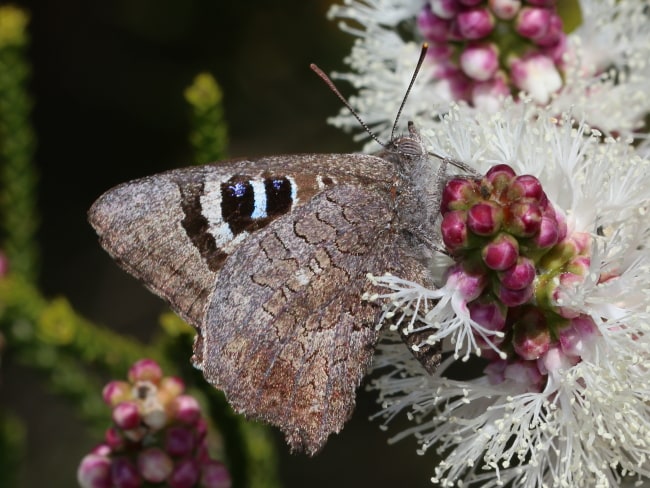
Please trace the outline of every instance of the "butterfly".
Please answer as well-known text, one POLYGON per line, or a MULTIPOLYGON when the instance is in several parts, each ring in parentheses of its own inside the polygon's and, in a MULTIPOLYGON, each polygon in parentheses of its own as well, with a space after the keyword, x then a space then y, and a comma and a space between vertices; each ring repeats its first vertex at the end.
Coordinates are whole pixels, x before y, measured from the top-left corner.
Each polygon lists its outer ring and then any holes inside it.
MULTIPOLYGON (((103 194, 89 210, 89 221, 99 235, 100 242, 119 265, 168 302, 173 310, 197 330, 192 361, 209 383, 224 391, 235 411, 280 427, 293 451, 319 452, 331 433, 339 432, 354 410, 355 394, 370 364, 379 333, 375 326, 382 312, 381 304, 362 299, 362 295, 381 291, 366 279, 368 274, 390 273, 428 286, 433 283, 426 261, 431 257, 440 192, 427 190, 422 176, 431 165, 430 157, 414 125, 409 123, 409 134, 393 139, 378 155, 352 154, 304 154, 241 159, 169 171, 122 184, 103 194)), ((439 346, 426 344, 427 333, 400 331, 403 340, 429 372, 434 371, 440 360, 439 346)), ((439 168, 433 176, 433 187, 439 186, 439 168)))

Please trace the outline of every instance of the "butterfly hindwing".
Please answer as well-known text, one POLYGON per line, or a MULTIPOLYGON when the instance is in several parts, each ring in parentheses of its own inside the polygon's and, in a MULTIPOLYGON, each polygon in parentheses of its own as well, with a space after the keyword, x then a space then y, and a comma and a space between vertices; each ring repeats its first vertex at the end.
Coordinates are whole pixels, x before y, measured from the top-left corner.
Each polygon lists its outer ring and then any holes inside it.
POLYGON ((232 405, 239 411, 279 426, 285 433, 292 448, 314 453, 322 446, 330 433, 338 432, 353 411, 355 392, 371 360, 377 336, 374 326, 380 309, 360 298, 369 288, 365 273, 385 268, 399 255, 390 226, 393 214, 388 193, 384 190, 343 184, 323 192, 304 205, 274 222, 254 235, 230 257, 220 272, 207 312, 200 355, 203 359, 201 366, 207 379, 225 392, 232 405), (238 263, 248 263, 244 271, 238 263))

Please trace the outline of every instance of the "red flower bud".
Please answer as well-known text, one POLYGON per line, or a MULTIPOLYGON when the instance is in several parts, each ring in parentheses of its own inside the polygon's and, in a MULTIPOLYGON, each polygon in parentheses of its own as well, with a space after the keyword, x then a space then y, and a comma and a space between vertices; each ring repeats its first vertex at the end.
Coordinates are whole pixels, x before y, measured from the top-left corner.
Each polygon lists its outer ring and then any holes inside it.
POLYGON ((157 385, 163 375, 162 369, 160 367, 154 360, 145 358, 140 360, 133 364, 128 373, 128 378, 130 382, 134 383, 138 381, 149 381, 157 385))
POLYGON ((466 222, 466 212, 458 210, 456 211, 451 211, 444 216, 441 226, 442 239, 447 248, 448 248, 451 253, 464 248, 468 245, 468 236, 466 222))
POLYGON ((487 244, 483 248, 481 254, 483 260, 488 267, 493 270, 500 271, 507 269, 514 265, 517 261, 519 249, 517 240, 509 234, 504 233, 500 233, 487 244))
POLYGON ((501 209, 498 205, 492 202, 481 202, 472 206, 468 212, 467 217, 467 226, 475 235, 486 236, 494 234, 499 230, 503 217, 501 209))

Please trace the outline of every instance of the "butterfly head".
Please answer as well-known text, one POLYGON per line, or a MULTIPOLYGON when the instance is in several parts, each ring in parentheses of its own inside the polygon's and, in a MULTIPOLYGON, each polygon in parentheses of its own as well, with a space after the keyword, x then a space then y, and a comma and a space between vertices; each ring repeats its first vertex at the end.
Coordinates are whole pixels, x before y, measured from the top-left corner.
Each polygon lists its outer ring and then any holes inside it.
POLYGON ((409 121, 408 126, 409 134, 397 137, 391 140, 386 146, 387 150, 398 154, 410 159, 419 159, 427 156, 427 150, 417 129, 412 121, 409 121))
POLYGON ((408 127, 408 134, 399 136, 392 139, 387 143, 382 145, 385 147, 381 154, 383 158, 393 162, 397 166, 399 170, 409 173, 413 171, 414 166, 419 162, 428 159, 428 152, 422 140, 422 139, 413 122, 409 122, 408 127))

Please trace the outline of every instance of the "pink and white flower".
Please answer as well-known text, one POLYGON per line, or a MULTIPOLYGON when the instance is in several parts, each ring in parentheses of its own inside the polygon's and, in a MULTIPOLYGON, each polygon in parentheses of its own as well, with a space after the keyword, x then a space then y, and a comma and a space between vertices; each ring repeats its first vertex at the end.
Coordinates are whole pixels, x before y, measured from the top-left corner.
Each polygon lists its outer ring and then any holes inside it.
POLYGON ((449 256, 439 255, 431 268, 437 287, 427 287, 389 275, 372 278, 386 289, 386 313, 394 327, 406 332, 429 331, 425 344, 442 343, 444 360, 438 370, 430 376, 396 336, 380 346, 375 365, 377 377, 372 386, 379 394, 381 410, 377 415, 387 423, 398 414, 407 414, 414 426, 394 436, 393 441, 414 435, 421 453, 433 449, 442 460, 434 467, 432 481, 442 486, 512 486, 534 488, 542 486, 613 487, 650 477, 647 441, 650 437, 650 251, 647 244, 650 233, 650 160, 641 157, 629 140, 608 138, 566 113, 559 116, 531 102, 507 102, 496 115, 453 104, 441 121, 422 130, 435 154, 469 163, 485 176, 450 178, 442 194, 441 235, 449 256), (458 361, 467 361, 462 378, 459 374, 458 361))

